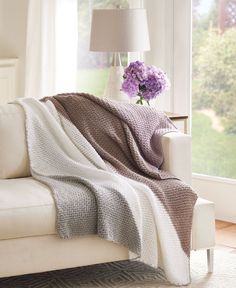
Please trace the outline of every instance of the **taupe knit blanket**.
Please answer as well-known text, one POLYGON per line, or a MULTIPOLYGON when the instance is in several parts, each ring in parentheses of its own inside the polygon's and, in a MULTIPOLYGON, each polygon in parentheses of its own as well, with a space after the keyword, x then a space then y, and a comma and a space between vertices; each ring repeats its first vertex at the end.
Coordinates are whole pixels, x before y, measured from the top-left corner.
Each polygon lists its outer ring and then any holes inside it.
POLYGON ((168 173, 159 169, 163 161, 161 141, 161 136, 170 131, 176 131, 175 127, 168 117, 164 113, 153 108, 137 105, 104 100, 87 94, 64 94, 53 97, 48 97, 47 100, 52 101, 58 111, 74 124, 83 135, 92 145, 101 157, 112 165, 116 170, 120 174, 148 185, 160 200, 170 216, 174 226, 179 236, 183 249, 188 256, 190 252, 190 233, 192 221, 192 212, 197 196, 188 185, 178 180, 168 173), (158 181, 164 179, 166 181, 158 181))
POLYGON ((63 239, 77 235, 97 234, 103 238, 124 245, 144 262, 153 266, 163 268, 168 280, 174 284, 181 285, 189 283, 189 266, 190 240, 193 208, 197 197, 190 187, 165 171, 160 170, 163 159, 161 143, 161 136, 168 132, 177 130, 165 114, 153 108, 101 99, 87 94, 62 94, 52 97, 43 98, 44 104, 39 103, 32 99, 19 101, 26 111, 27 120, 28 144, 32 175, 37 179, 47 184, 52 189, 57 209, 57 226, 58 232, 63 239))

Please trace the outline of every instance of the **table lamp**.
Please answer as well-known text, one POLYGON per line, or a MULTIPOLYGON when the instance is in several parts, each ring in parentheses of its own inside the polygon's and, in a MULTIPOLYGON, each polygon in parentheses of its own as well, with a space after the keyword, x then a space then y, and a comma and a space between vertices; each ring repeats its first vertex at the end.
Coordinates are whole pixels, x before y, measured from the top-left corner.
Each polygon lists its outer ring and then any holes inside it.
POLYGON ((104 93, 105 97, 117 100, 124 100, 128 98, 120 91, 123 78, 124 69, 121 63, 120 52, 140 52, 150 50, 150 46, 148 28, 146 13, 145 9, 118 9, 93 9, 90 40, 90 51, 113 52, 112 66, 110 68, 108 81, 104 93))

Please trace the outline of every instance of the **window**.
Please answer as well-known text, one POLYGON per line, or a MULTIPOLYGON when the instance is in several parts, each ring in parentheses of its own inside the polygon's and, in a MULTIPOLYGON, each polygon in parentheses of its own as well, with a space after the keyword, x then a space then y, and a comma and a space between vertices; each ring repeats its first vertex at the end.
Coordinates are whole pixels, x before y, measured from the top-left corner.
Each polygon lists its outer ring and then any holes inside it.
MULTIPOLYGON (((93 94, 97 96, 102 96, 105 89, 105 86, 108 79, 109 66, 111 65, 112 54, 108 52, 107 53, 97 52, 93 52, 89 51, 90 33, 90 29, 92 13, 92 9, 101 8, 113 8, 117 7, 126 8, 128 7, 128 0, 78 0, 78 21, 79 25, 78 30, 78 73, 77 90, 80 92, 85 92, 93 94)), ((127 55, 123 53, 121 59, 125 66, 127 62, 127 55)))
MULTIPOLYGON (((196 61, 198 53, 205 43, 207 38, 203 38, 202 43, 200 40, 200 29, 199 24, 204 18, 206 26, 202 26, 205 35, 210 28, 217 28, 220 22, 215 22, 209 18, 212 5, 217 5, 213 14, 216 13, 215 19, 218 19, 220 6, 219 0, 183 0, 179 1, 171 0, 157 0, 153 1, 147 0, 144 3, 148 13, 149 26, 151 45, 151 50, 148 54, 147 60, 152 64, 162 67, 170 75, 172 87, 170 91, 170 95, 165 95, 162 102, 158 102, 159 109, 188 115, 191 123, 193 113, 193 124, 190 132, 193 137, 193 169, 192 186, 199 196, 214 202, 215 206, 216 218, 235 223, 236 219, 235 211, 236 195, 235 165, 232 170, 229 168, 236 163, 235 151, 236 143, 231 140, 235 138, 233 131, 229 132, 224 131, 220 132, 213 130, 211 124, 208 127, 212 133, 207 131, 206 123, 201 123, 196 116, 200 115, 211 121, 210 117, 200 112, 201 108, 197 108, 195 102, 200 95, 197 96, 197 82, 200 76, 196 61), (212 134, 222 136, 221 141, 215 138, 212 138, 212 134), (193 80, 191 73, 191 62, 193 62, 193 80), (214 161, 214 165, 210 166, 208 161, 214 161), (193 43, 193 58, 192 58, 191 47, 193 43), (223 157, 219 158, 220 153, 224 153, 223 157), (192 13, 194 18, 192 28, 192 13), (191 99, 191 92, 194 94, 191 99), (197 145, 199 141, 202 145, 197 145), (228 149, 232 149, 226 153, 228 149)), ((227 31, 233 31, 235 23, 235 18, 229 17, 229 13, 236 15, 234 1, 223 0, 220 4, 227 3, 226 10, 227 14, 221 14, 227 19, 223 34, 227 31)), ((235 63, 236 56, 227 58, 226 63, 234 63, 233 67, 227 75, 229 83, 235 82, 235 63)), ((231 47, 224 45, 223 51, 236 51, 235 43, 231 47)), ((217 117, 221 120, 220 124, 226 126, 224 117, 219 115, 217 110, 217 117)), ((218 98, 223 108, 227 102, 225 99, 218 98)), ((228 93, 232 93, 236 88, 228 89, 228 93)), ((213 63, 219 63, 218 57, 213 63)), ((236 103, 232 103, 232 107, 236 107, 236 103)), ((230 40, 236 40, 235 36, 230 40)), ((216 50, 214 46, 212 54, 216 50)))
POLYGON ((193 147, 193 172, 208 175, 236 179, 236 80, 236 0, 193 0, 193 62, 192 97, 192 125, 193 147))

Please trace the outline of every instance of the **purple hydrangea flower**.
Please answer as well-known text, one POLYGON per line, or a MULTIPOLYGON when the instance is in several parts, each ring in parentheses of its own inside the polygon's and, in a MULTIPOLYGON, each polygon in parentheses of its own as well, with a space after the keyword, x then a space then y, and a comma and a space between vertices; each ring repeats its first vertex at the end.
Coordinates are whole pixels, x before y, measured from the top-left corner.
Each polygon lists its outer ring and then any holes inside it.
POLYGON ((131 62, 129 66, 125 70, 125 72, 123 77, 124 79, 121 90, 125 92, 129 97, 139 96, 141 98, 137 102, 142 104, 142 100, 148 101, 155 98, 166 90, 169 89, 170 85, 169 78, 168 80, 167 76, 161 69, 154 66, 145 66, 144 62, 136 61, 135 62, 131 62))
POLYGON ((144 80, 146 78, 147 74, 146 68, 144 63, 139 61, 134 61, 136 62, 131 62, 129 66, 125 69, 124 78, 132 78, 137 80, 140 81, 144 80))
POLYGON ((148 101, 155 98, 166 90, 170 88, 170 83, 166 75, 161 69, 157 68, 154 66, 151 66, 147 67, 147 78, 143 81, 142 86, 142 95, 144 99, 148 101))
POLYGON ((139 89, 139 82, 135 80, 135 79, 131 77, 128 77, 123 81, 121 90, 126 93, 129 97, 133 97, 137 96, 139 89))

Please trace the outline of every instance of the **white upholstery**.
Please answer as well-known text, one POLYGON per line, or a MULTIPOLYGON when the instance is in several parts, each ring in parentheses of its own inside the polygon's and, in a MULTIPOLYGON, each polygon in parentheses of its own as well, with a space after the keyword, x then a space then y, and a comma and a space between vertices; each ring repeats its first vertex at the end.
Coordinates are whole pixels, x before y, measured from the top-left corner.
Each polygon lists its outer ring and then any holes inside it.
MULTIPOLYGON (((21 237, 43 235, 56 233, 55 228, 55 208, 51 193, 48 187, 29 177, 24 178, 0 180, 0 239, 17 238, 21 237)), ((182 145, 188 141, 189 141, 189 136, 178 133, 169 133, 163 137, 164 141, 163 145, 166 169, 171 169, 174 174, 176 169, 176 174, 180 172, 182 179, 189 177, 185 169, 178 171, 177 167, 181 167, 181 162, 179 162, 177 156, 180 144, 182 145)), ((13 109, 21 113, 15 104, 13 109)), ((18 140, 16 148, 25 144, 20 145, 18 140)), ((11 107, 13 105, 7 105, 11 107)), ((19 157, 20 152, 18 154, 19 157)))
MULTIPOLYGON (((162 137, 162 141, 164 156, 164 160, 162 168, 170 172, 186 183, 191 185, 191 175, 192 171, 191 166, 191 137, 188 135, 180 133, 168 133, 162 137)), ((215 243, 215 214, 214 203, 201 198, 198 198, 195 206, 193 215, 192 234, 192 246, 191 244, 193 250, 204 249, 214 247, 215 243)))
MULTIPOLYGON (((0 134, 1 138, 0 145, 0 179, 12 178, 30 176, 29 162, 26 145, 25 132, 25 116, 22 108, 16 104, 8 104, 0 107, 0 134)), ((164 153, 164 161, 162 168, 172 173, 187 183, 191 184, 191 137, 185 134, 179 133, 169 133, 164 135, 162 140, 164 153), (179 152, 184 144, 185 150, 185 158, 179 152), (179 169, 184 164, 186 169, 179 169)))
MULTIPOLYGON (((56 234, 55 224, 56 214, 56 210, 50 189, 45 185, 31 178, 25 178, 0 180, 0 240, 13 238, 17 238, 31 236, 39 236, 56 234)), ((214 244, 214 207, 213 203, 199 198, 194 209, 193 226, 193 235, 192 248, 197 249, 205 247, 212 247, 214 244)))
POLYGON ((192 230, 192 248, 193 250, 204 249, 214 247, 215 243, 215 214, 214 203, 211 202, 201 198, 198 198, 197 202, 194 209, 193 219, 192 230))
MULTIPOLYGON (((94 236, 79 237, 71 240, 61 240, 55 233, 55 221, 56 215, 54 202, 49 188, 30 177, 14 179, 6 179, 26 176, 30 175, 25 136, 25 120, 23 110, 17 105, 10 105, 0 106, 0 180, 0 195, 0 265, 0 277, 45 271, 91 264, 128 259, 128 251, 123 247, 94 236)), ((162 139, 164 156, 163 168, 175 175, 187 183, 191 184, 191 137, 177 132, 164 135, 162 139)), ((214 246, 214 207, 213 203, 199 198, 194 209, 192 232, 192 249, 206 249, 214 246)))
POLYGON ((0 179, 21 177, 30 176, 28 156, 26 148, 25 125, 25 118, 23 109, 19 105, 15 104, 9 104, 0 106, 0 179))
MULTIPOLYGON (((128 259, 128 250, 123 247, 101 239, 95 236, 80 237, 70 240, 61 240, 55 233, 55 208, 54 203, 50 189, 43 184, 29 177, 30 178, 0 180, 0 250, 1 262, 6 264, 0 266, 0 277, 52 270, 112 261, 128 259), (22 265, 22 259, 24 259, 24 265, 22 265)), ((198 249, 212 247, 214 246, 214 208, 213 203, 199 198, 194 209, 192 236, 192 249, 198 249)))
MULTIPOLYGON (((0 135, 1 139, 0 144, 0 179, 12 178, 30 176, 29 162, 26 145, 25 132, 25 116, 22 107, 16 104, 7 104, 0 107, 0 135)), ((163 162, 162 168, 172 173, 187 183, 191 184, 191 137, 185 134, 179 133, 169 133, 163 136, 164 163, 163 162), (184 144, 185 148, 185 158, 179 152, 184 144), (184 163, 186 169, 179 169, 184 163)))
POLYGON ((56 214, 54 202, 49 188, 43 184, 29 177, 25 178, 0 180, 0 239, 17 238, 21 237, 54 234, 56 233, 55 228, 55 216, 56 214))
MULTIPOLYGON (((16 238, 30 236, 45 235, 56 234, 55 223, 56 212, 54 203, 50 189, 45 185, 29 177, 27 178, 0 180, 0 239, 16 238)), ((214 206, 212 202, 199 198, 194 210, 193 225, 193 249, 203 248, 208 243, 207 247, 212 247, 214 244, 214 239, 209 235, 214 235, 214 206), (205 232, 204 228, 205 226, 212 229, 209 234, 209 228, 205 232), (196 233, 198 229, 202 229, 202 233, 196 233)))
POLYGON ((191 136, 181 133, 177 133, 176 132, 165 134, 162 138, 162 144, 164 156, 164 161, 162 165, 162 169, 168 171, 186 183, 191 185, 192 172, 191 167, 191 136))
POLYGON ((15 239, 3 240, 0 241, 0 264, 4 263, 4 265, 0 265, 0 277, 2 277, 54 270, 89 265, 114 261, 124 260, 128 259, 128 250, 122 246, 104 240, 96 236, 91 236, 87 237, 83 236, 76 239, 62 240, 57 235, 44 235, 46 236, 28 237, 15 239))

